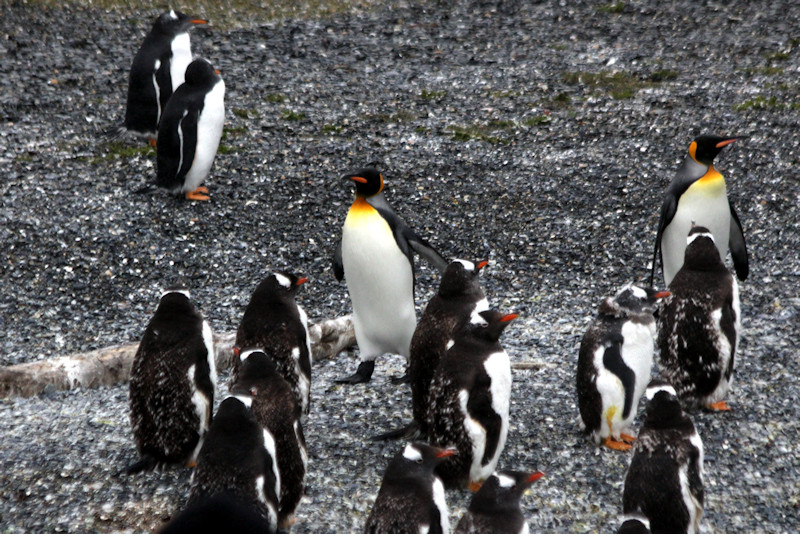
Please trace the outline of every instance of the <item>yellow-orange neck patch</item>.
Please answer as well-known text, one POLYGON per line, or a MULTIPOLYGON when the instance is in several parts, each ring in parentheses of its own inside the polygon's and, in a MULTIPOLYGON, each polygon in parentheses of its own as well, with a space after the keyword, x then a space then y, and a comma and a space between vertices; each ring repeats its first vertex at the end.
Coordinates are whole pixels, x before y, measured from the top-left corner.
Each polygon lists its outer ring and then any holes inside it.
POLYGON ((694 140, 690 145, 689 149, 688 151, 691 158, 696 162, 697 162, 696 158, 696 154, 697 144, 694 140))

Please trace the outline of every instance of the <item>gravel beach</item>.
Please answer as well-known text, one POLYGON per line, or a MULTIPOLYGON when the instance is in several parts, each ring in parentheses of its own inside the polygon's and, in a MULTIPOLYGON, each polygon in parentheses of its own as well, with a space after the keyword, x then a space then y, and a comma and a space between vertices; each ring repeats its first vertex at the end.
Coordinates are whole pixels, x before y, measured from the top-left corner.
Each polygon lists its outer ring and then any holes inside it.
MULTIPOLYGON (((400 2, 325 19, 265 21, 235 29, 197 28, 192 35, 193 52, 212 61, 226 81, 226 130, 207 185, 212 201, 194 204, 161 192, 134 194, 155 176, 155 152, 132 141, 110 141, 103 134, 122 121, 130 61, 158 11, 112 12, 86 8, 41 9, 18 1, 0 0, 0 366, 29 362, 138 340, 157 304, 161 288, 182 280, 217 333, 235 330, 254 287, 271 269, 290 269, 310 277, 297 297, 312 321, 351 313, 345 285, 335 281, 330 262, 353 191, 345 172, 377 160, 387 181, 387 198, 399 214, 446 256, 491 260, 481 279, 492 307, 521 315, 501 338, 513 361, 536 364, 514 370, 510 432, 499 467, 545 471, 522 504, 533 532, 615 532, 621 512, 623 478, 631 455, 595 447, 579 430, 574 381, 580 339, 601 300, 629 281, 646 281, 663 193, 692 138, 701 133, 750 136, 725 149, 716 160, 745 229, 752 271, 741 287, 743 326, 729 413, 691 413, 705 445, 706 497, 703 533, 800 533, 800 249, 800 9, 796 2, 548 2, 512 1, 400 2)), ((142 532, 154 530, 186 504, 190 470, 181 468, 120 478, 114 473, 137 459, 127 414, 128 388, 122 385, 0 400, 0 532, 142 532)), ((311 413, 304 424, 309 451, 308 491, 298 510, 294 533, 360 532, 377 493, 384 468, 402 444, 370 442, 367 438, 410 419, 410 390, 388 382, 405 367, 398 355, 380 358, 370 384, 340 387, 333 379, 356 370, 357 353, 343 353, 313 366, 311 413)), ((421 311, 439 279, 428 265, 417 262, 417 303, 421 311)), ((468 492, 447 492, 454 525, 470 500, 468 492)), ((220 376, 220 399, 226 391, 227 373, 220 376)))

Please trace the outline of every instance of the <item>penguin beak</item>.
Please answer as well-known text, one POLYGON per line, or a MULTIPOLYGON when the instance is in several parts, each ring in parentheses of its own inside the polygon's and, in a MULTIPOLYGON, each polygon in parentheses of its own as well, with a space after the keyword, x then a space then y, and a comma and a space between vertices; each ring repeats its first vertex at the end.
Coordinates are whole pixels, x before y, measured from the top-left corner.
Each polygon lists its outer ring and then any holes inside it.
POLYGON ((203 19, 192 19, 189 21, 193 24, 198 25, 203 25, 208 24, 208 21, 203 19))
POLYGON ((672 294, 668 291, 662 291, 654 294, 654 298, 656 299, 660 299, 665 298, 670 296, 672 294))
POLYGON ((545 476, 543 472, 538 472, 538 471, 530 474, 526 480, 527 483, 531 483, 545 476))
POLYGON ((221 74, 219 69, 215 69, 215 73, 218 75, 220 75, 221 74))
POLYGON ((304 277, 297 280, 295 285, 298 286, 299 286, 307 282, 308 280, 308 278, 304 277))
POLYGON ((443 449, 438 452, 436 456, 438 458, 444 458, 452 456, 456 454, 457 453, 456 449, 450 448, 446 448, 448 449, 443 449))
POLYGON ((367 179, 363 177, 359 176, 350 176, 349 179, 358 183, 365 184, 367 183, 367 179))
POLYGON ((238 347, 233 347, 232 351, 234 355, 238 358, 239 357, 241 353, 241 349, 238 347))
POLYGON ((518 314, 510 314, 503 316, 500 320, 500 322, 504 322, 503 323, 512 321, 518 317, 518 314))
POLYGON ((489 263, 488 260, 484 260, 484 261, 479 262, 476 267, 477 270, 479 271, 489 263))
POLYGON ((739 139, 741 139, 738 137, 734 137, 736 138, 731 138, 724 140, 714 145, 718 148, 722 148, 728 145, 733 143, 739 139))

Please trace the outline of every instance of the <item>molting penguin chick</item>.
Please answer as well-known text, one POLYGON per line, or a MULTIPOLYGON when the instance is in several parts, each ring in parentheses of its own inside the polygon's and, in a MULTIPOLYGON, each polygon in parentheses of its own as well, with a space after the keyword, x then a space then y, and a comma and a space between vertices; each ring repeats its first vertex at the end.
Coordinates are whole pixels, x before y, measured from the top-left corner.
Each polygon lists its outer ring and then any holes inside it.
POLYGON ((130 418, 135 441, 141 460, 128 468, 128 474, 155 467, 159 463, 193 463, 211 421, 216 377, 212 329, 191 303, 188 290, 179 287, 165 291, 153 316, 147 326, 134 358, 129 386, 130 404, 130 418))
POLYGON ((259 424, 251 409, 253 397, 238 395, 226 397, 220 405, 198 456, 196 468, 192 476, 187 507, 192 507, 218 494, 224 494, 248 507, 254 508, 269 525, 267 532, 273 533, 277 531, 279 499, 281 492, 281 482, 276 459, 275 441, 270 432, 259 424))
POLYGON ((527 522, 520 508, 520 499, 533 482, 544 476, 540 471, 532 473, 513 471, 494 472, 473 497, 468 509, 459 522, 455 530, 455 534, 526 534, 530 531, 527 522))
POLYGON ((184 82, 185 72, 192 59, 189 31, 194 25, 208 23, 204 20, 190 17, 180 12, 171 10, 161 14, 156 20, 135 56, 130 70, 125 121, 124 126, 128 131, 137 135, 149 137, 154 140, 162 113, 173 92, 184 82))
MULTIPOLYGON (((288 272, 274 272, 259 283, 252 295, 237 331, 236 348, 253 347, 261 349, 268 355, 274 359, 281 374, 291 387, 302 413, 308 414, 310 405, 310 388, 312 359, 306 312, 295 302, 298 287, 308 280, 288 272)), ((232 382, 236 382, 238 370, 241 364, 240 359, 233 359, 232 382)))
POLYGON ((729 406, 723 401, 731 382, 741 320, 738 285, 735 279, 722 263, 711 234, 705 227, 694 227, 689 234, 685 262, 669 286, 671 296, 666 299, 659 315, 659 329, 658 342, 663 375, 675 388, 680 399, 689 407, 699 406, 713 410, 727 410, 729 406))
POLYGON ((333 267, 337 280, 345 278, 353 309, 353 323, 361 361, 356 373, 336 382, 353 384, 369 381, 373 372, 376 358, 384 353, 397 353, 408 359, 411 341, 416 325, 414 294, 414 273, 413 252, 418 253, 442 272, 448 264, 430 245, 399 218, 389 205, 384 196, 384 182, 382 174, 373 167, 366 167, 344 177, 356 183, 356 198, 349 210, 342 229, 342 237, 334 257, 333 267))
POLYGON ((472 314, 471 320, 455 336, 435 373, 430 388, 426 419, 430 441, 433 445, 455 447, 459 452, 452 460, 439 466, 437 472, 447 486, 477 488, 494 471, 505 444, 508 430, 511 387, 511 370, 509 357, 498 341, 502 332, 517 315, 505 315, 493 309, 472 314))
POLYGON ((607 298, 601 303, 596 317, 584 335, 580 346, 577 373, 577 392, 581 421, 586 431, 590 433, 595 441, 613 449, 626 450, 632 448, 625 442, 634 440, 628 433, 632 422, 635 417, 639 401, 649 381, 653 361, 656 301, 667 296, 669 292, 658 292, 649 288, 642 288, 629 284, 622 288, 614 298, 607 298))
POLYGON ((649 527, 653 533, 677 533, 694 534, 698 532, 703 510, 704 493, 703 484, 703 444, 690 418, 683 411, 673 388, 655 380, 647 390, 648 403, 645 417, 625 479, 623 498, 623 514, 641 514, 649 520, 649 527))
POLYGON ((247 349, 242 351, 240 357, 241 365, 236 383, 230 392, 235 395, 252 395, 252 410, 258 422, 270 432, 275 442, 275 451, 281 484, 281 490, 279 496, 278 528, 289 529, 294 522, 294 514, 303 494, 307 460, 306 444, 300 420, 301 413, 291 388, 279 371, 274 360, 262 351, 247 349))
POLYGON ((713 167, 713 161, 721 149, 743 137, 721 137, 704 135, 695 139, 690 145, 688 153, 668 188, 662 205, 654 252, 650 282, 652 287, 657 260, 661 257, 665 282, 668 286, 684 261, 685 237, 694 224, 710 228, 723 263, 730 248, 737 276, 742 280, 746 279, 749 271, 748 258, 742 227, 734 208, 728 198, 724 177, 713 167))
POLYGON ((184 193, 187 199, 204 201, 209 199, 207 188, 199 186, 209 173, 219 146, 225 118, 224 101, 225 83, 208 61, 199 57, 187 66, 185 81, 175 92, 167 103, 158 127, 156 185, 169 190, 173 194, 184 193))
POLYGON ((364 534, 415 534, 423 532, 430 534, 447 534, 449 530, 449 519, 444 487, 441 481, 434 473, 435 467, 447 458, 455 454, 454 449, 442 449, 418 442, 406 444, 404 449, 393 458, 386 470, 375 503, 366 523, 364 534))

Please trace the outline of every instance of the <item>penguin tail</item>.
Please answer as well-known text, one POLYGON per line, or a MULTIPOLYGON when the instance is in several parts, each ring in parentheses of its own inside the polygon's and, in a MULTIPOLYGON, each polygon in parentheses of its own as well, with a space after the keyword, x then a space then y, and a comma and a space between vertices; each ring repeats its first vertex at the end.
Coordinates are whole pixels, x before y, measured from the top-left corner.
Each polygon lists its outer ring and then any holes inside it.
POLYGON ((156 190, 157 188, 155 184, 151 183, 147 183, 147 184, 140 188, 133 191, 134 194, 149 194, 156 190))
POLYGON ((417 421, 413 421, 405 426, 395 430, 390 431, 371 437, 371 441, 383 441, 403 439, 404 440, 414 440, 421 437, 422 432, 417 421))
POLYGON ((140 460, 129 466, 120 472, 120 474, 123 472, 128 475, 133 475, 145 471, 150 471, 154 469, 159 464, 154 457, 148 455, 144 455, 140 460))
POLYGON ((105 130, 101 132, 101 137, 108 142, 116 141, 121 139, 127 136, 128 132, 124 124, 115 124, 105 130))

